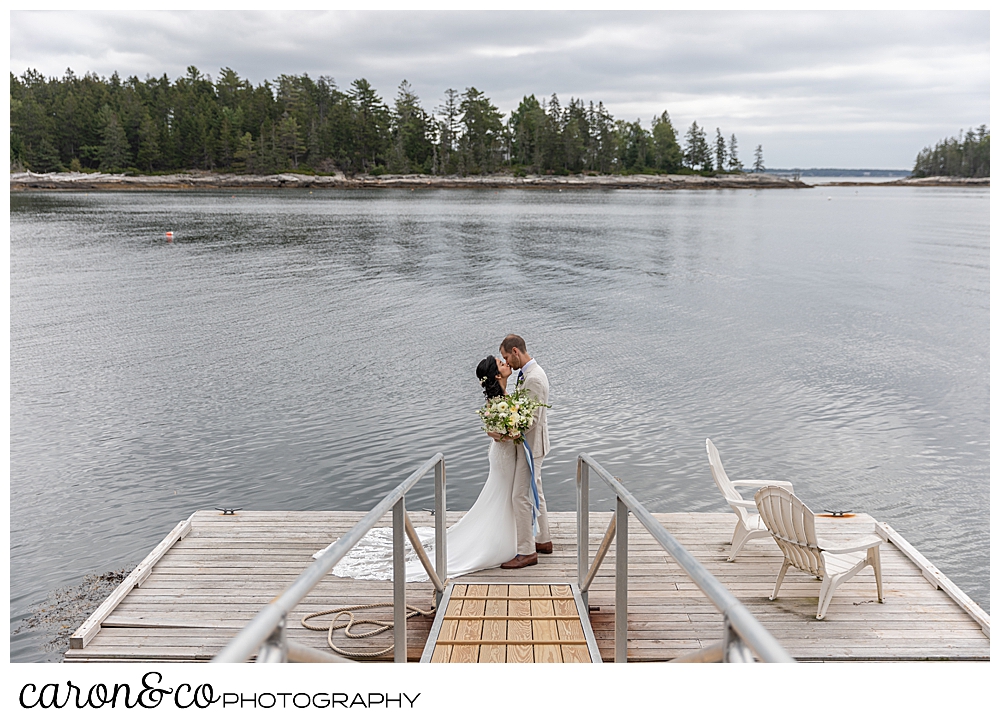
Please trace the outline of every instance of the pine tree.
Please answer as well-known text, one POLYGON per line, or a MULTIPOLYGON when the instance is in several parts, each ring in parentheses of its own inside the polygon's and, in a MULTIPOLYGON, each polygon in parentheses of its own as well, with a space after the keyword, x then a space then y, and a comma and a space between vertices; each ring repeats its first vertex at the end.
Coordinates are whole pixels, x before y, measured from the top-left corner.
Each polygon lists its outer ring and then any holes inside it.
POLYGON ((249 173, 255 173, 254 159, 255 157, 255 150, 253 138, 251 132, 246 132, 238 141, 236 149, 234 153, 234 170, 249 173))
POLYGON ((463 134, 460 140, 463 155, 469 171, 481 173, 489 173, 494 171, 499 164, 499 157, 501 134, 503 128, 502 117, 498 110, 483 93, 474 87, 466 88, 459 106, 462 117, 463 134))
POLYGON ((727 158, 726 143, 720 129, 717 126, 717 132, 715 146, 715 151, 716 169, 719 173, 725 171, 727 158))
POLYGON ((573 173, 579 173, 585 168, 589 154, 588 149, 590 142, 590 130, 585 107, 583 101, 571 98, 569 105, 563 112, 562 133, 563 157, 563 163, 566 170, 573 173))
POLYGON ((683 160, 681 150, 676 138, 676 134, 666 110, 658 117, 653 118, 652 127, 653 167, 661 171, 672 173, 680 169, 683 160))
POLYGON ((128 166, 131 154, 128 142, 123 128, 116 113, 111 110, 106 104, 101 110, 99 116, 103 123, 100 171, 110 171, 123 169, 128 166))
POLYGON ((142 169, 148 171, 152 171, 154 165, 160 156, 157 138, 158 134, 155 125, 147 113, 141 122, 139 129, 138 138, 139 142, 136 160, 137 166, 142 169))
POLYGON ((687 166, 692 169, 700 168, 706 171, 712 170, 712 162, 711 155, 704 130, 698 126, 697 122, 693 122, 686 134, 686 148, 684 154, 684 160, 687 166))
POLYGON ((539 148, 542 129, 547 120, 541 105, 534 95, 523 97, 518 107, 511 115, 507 125, 508 132, 510 136, 510 162, 515 165, 533 167, 534 172, 540 171, 540 157, 539 148))
POLYGON ((619 156, 620 170, 627 171, 643 172, 651 163, 653 159, 649 134, 642 127, 641 122, 638 118, 635 122, 616 121, 616 129, 619 140, 619 156))
POLYGON ((353 81, 349 95, 353 112, 354 149, 360 169, 364 172, 372 171, 384 158, 384 153, 388 146, 390 119, 389 110, 367 80, 363 78, 353 81))
POLYGON ((758 145, 755 150, 754 155, 753 171, 757 173, 765 171, 765 168, 763 156, 762 145, 758 145))
MULTIPOLYGON (((51 141, 48 136, 43 136, 34 154, 34 161, 32 165, 34 169, 43 172, 51 172, 61 170, 61 161, 57 150, 51 141)), ((120 166, 115 166, 112 168, 117 168, 120 166)))
POLYGON ((300 156, 306 151, 306 146, 298 123, 295 118, 286 111, 286 115, 278 125, 277 134, 278 148, 280 149, 281 165, 285 167, 290 159, 292 169, 297 169, 300 156))
POLYGON ((728 158, 730 172, 731 171, 742 171, 743 169, 742 164, 738 157, 737 137, 732 133, 729 143, 728 158))
POLYGON ((430 168, 433 145, 431 136, 432 120, 419 104, 419 99, 413 92, 409 83, 405 80, 399 85, 392 116, 392 130, 393 142, 389 165, 390 171, 404 173, 414 171, 426 171, 430 168))
POLYGON ((459 104, 458 105, 459 93, 454 89, 450 88, 445 90, 445 99, 442 105, 438 107, 437 112, 441 114, 441 119, 438 123, 438 146, 437 163, 439 167, 439 173, 446 174, 454 173, 456 169, 453 156, 457 148, 458 132, 459 104))

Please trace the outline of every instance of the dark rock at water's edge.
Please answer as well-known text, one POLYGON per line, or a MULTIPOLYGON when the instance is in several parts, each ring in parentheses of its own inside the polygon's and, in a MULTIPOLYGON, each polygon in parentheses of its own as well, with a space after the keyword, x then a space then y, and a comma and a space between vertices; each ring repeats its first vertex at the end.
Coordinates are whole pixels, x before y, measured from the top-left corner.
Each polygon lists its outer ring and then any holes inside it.
POLYGON ((51 591, 44 601, 32 606, 30 615, 12 632, 17 633, 32 630, 38 630, 52 637, 43 644, 43 649, 60 657, 69 647, 69 638, 114 591, 136 566, 127 567, 102 573, 86 575, 80 584, 51 591))
POLYGON ((807 188, 811 186, 801 181, 762 173, 709 177, 697 175, 602 175, 536 176, 493 175, 485 176, 367 175, 346 176, 342 174, 320 176, 290 173, 263 176, 193 172, 153 176, 132 176, 121 174, 87 173, 36 173, 30 172, 10 173, 10 189, 14 191, 40 189, 63 190, 104 190, 258 188, 335 188, 340 189, 367 188, 531 188, 552 189, 575 188, 645 189, 668 190, 687 189, 752 188, 807 188))

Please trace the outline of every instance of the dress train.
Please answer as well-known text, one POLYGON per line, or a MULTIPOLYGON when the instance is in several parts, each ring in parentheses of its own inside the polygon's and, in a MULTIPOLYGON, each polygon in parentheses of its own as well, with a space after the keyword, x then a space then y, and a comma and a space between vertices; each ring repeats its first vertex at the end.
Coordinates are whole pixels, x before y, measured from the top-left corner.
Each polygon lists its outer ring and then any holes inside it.
MULTIPOLYGON (((492 441, 489 451, 489 474, 477 501, 461 520, 447 530, 448 577, 452 578, 480 570, 496 567, 516 556, 517 543, 512 498, 516 456, 514 443, 492 441)), ((335 576, 369 580, 392 580, 392 528, 375 528, 367 533, 362 539, 331 571, 335 576)), ((405 545, 406 580, 416 582, 430 579, 407 539, 405 545)), ((416 530, 432 564, 434 560, 434 528, 422 527, 416 530)), ((312 556, 318 557, 322 550, 312 556)))

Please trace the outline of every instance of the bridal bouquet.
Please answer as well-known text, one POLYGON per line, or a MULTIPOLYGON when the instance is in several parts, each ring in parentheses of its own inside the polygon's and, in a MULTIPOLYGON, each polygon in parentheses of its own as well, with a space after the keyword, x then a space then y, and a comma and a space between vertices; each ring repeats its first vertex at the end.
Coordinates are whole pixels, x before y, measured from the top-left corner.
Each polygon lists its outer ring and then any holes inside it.
POLYGON ((534 422, 536 410, 541 407, 550 407, 551 405, 543 404, 522 388, 518 388, 511 394, 489 400, 478 412, 483 422, 483 429, 488 432, 495 432, 518 440, 523 434, 534 422))

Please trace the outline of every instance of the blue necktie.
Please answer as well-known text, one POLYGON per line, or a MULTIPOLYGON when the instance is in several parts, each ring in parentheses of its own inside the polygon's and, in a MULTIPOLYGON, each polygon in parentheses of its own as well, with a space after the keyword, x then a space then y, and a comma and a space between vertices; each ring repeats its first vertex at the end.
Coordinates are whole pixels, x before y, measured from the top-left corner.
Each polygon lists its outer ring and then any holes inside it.
POLYGON ((517 379, 516 383, 519 384, 523 381, 524 377, 523 370, 519 370, 518 378, 517 379))

